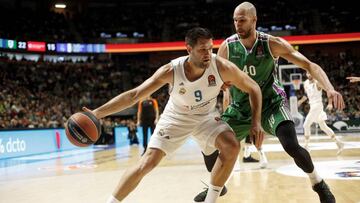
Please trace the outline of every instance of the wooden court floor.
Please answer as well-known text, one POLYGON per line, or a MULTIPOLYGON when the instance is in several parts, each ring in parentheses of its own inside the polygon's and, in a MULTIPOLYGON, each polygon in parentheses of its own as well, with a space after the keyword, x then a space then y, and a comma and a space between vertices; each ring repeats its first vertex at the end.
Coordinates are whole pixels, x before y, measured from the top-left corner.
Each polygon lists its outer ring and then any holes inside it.
MULTIPOLYGON (((0 160, 0 203, 51 203, 55 202, 76 203, 104 203, 115 187, 124 170, 140 159, 142 150, 142 146, 131 146, 133 147, 110 148, 99 147, 3 160, 0 160)), ((258 163, 245 163, 241 161, 242 151, 239 155, 239 159, 227 184, 229 190, 227 195, 219 199, 218 203, 314 203, 319 202, 317 195, 311 189, 309 180, 294 164, 292 160, 282 149, 277 140, 272 137, 267 137, 264 146, 269 162, 267 169, 260 169, 258 163)), ((203 182, 208 183, 209 175, 206 171, 199 148, 193 141, 189 141, 174 154, 164 159, 157 168, 144 178, 136 190, 134 190, 123 203, 182 203, 193 202, 193 197, 204 188, 203 182)), ((312 137, 310 148, 313 160, 319 174, 323 176, 336 197, 338 203, 360 203, 360 134, 344 134, 340 137, 345 143, 345 149, 340 156, 336 156, 335 144, 325 136, 312 137)), ((253 157, 257 158, 258 154, 254 153, 253 157)), ((301 136, 299 142, 302 143, 301 136)))

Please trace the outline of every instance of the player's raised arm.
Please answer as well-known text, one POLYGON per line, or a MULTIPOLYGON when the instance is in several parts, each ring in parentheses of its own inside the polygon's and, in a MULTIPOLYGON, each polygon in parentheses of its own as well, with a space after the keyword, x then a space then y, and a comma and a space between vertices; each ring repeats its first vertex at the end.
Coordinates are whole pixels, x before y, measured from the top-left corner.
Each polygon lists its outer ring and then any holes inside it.
MULTIPOLYGON (((173 70, 170 64, 167 64, 158 69, 153 75, 137 87, 128 91, 124 92, 117 96, 98 108, 92 111, 91 112, 99 119, 120 111, 133 105, 137 103, 139 100, 147 97, 160 88, 166 84, 172 84, 173 76, 173 70)), ((86 111, 91 111, 84 107, 83 109, 86 111)))
POLYGON ((342 110, 345 106, 345 104, 342 96, 339 92, 335 91, 326 74, 318 64, 312 62, 299 52, 294 49, 287 41, 281 38, 277 37, 271 37, 269 41, 272 53, 273 53, 274 57, 281 57, 309 72, 321 85, 327 93, 327 97, 332 100, 335 108, 342 110))
POLYGON ((249 98, 252 111, 252 126, 250 134, 254 137, 255 145, 258 149, 261 147, 264 137, 264 132, 261 125, 262 98, 261 90, 258 84, 245 73, 238 68, 235 64, 219 56, 217 58, 217 65, 219 69, 220 74, 224 81, 233 85, 240 90, 249 94, 249 98))

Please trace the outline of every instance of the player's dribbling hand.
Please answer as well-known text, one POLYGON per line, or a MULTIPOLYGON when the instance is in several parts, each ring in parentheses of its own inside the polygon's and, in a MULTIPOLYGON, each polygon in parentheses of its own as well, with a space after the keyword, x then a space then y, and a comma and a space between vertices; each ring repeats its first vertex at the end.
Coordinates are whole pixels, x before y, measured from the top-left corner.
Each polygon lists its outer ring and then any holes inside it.
POLYGON ((334 90, 331 90, 327 91, 327 97, 330 99, 332 99, 334 108, 338 109, 339 110, 343 110, 345 107, 345 105, 342 95, 338 92, 334 90))
POLYGON ((91 110, 86 107, 82 107, 82 109, 84 112, 88 112, 92 114, 97 118, 99 119, 95 113, 93 113, 95 112, 91 110))
POLYGON ((252 139, 251 139, 253 143, 257 149, 261 149, 262 144, 264 139, 264 131, 261 125, 259 124, 252 124, 250 131, 250 135, 252 139))

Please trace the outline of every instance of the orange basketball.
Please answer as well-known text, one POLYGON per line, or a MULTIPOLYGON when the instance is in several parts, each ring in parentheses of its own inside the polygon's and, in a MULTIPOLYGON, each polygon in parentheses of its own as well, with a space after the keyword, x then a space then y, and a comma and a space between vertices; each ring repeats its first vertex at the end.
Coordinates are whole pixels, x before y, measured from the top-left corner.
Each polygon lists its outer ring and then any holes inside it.
POLYGON ((73 114, 68 120, 65 125, 65 132, 69 141, 73 144, 79 147, 86 147, 90 145, 95 143, 98 139, 100 135, 100 130, 101 128, 99 120, 92 114, 88 112, 80 112, 73 114))

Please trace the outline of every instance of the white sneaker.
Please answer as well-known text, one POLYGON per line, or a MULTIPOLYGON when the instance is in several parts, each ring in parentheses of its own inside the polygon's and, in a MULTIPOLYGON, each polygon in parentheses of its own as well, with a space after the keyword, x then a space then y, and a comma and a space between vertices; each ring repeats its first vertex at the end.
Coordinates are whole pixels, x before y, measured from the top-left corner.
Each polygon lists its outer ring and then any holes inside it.
POLYGON ((268 162, 267 158, 265 154, 262 150, 257 151, 259 152, 260 161, 260 165, 259 163, 261 169, 263 169, 267 168, 268 162))
POLYGON ((344 143, 342 142, 338 142, 336 143, 338 148, 337 155, 338 156, 341 154, 344 148, 344 143))

